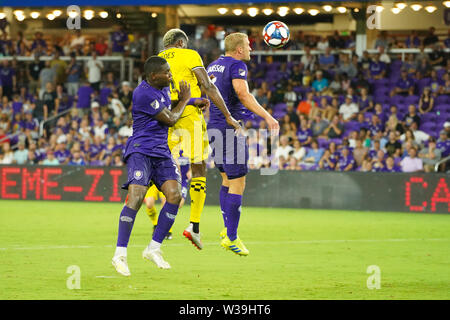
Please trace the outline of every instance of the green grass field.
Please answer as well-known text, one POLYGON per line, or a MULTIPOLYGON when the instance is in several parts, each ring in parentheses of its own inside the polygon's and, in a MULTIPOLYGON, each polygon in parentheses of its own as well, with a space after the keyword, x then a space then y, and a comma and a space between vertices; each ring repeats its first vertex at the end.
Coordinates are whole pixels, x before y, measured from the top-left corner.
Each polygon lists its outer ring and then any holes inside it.
POLYGON ((29 201, 0 201, 0 299, 236 299, 285 299, 450 299, 450 215, 428 214, 356 212, 261 208, 243 208, 239 233, 250 252, 249 257, 240 257, 220 247, 218 234, 223 226, 219 207, 207 207, 203 213, 201 228, 205 248, 200 252, 180 235, 189 221, 189 206, 182 208, 174 225, 174 239, 163 243, 164 258, 171 263, 172 270, 160 270, 140 256, 151 237, 151 224, 143 209, 138 214, 128 250, 128 262, 132 275, 128 278, 118 275, 111 264, 117 233, 117 227, 121 204, 29 201), (369 275, 366 268, 375 264, 380 268, 381 289, 368 290, 366 283, 369 275), (80 289, 69 290, 66 283, 71 274, 67 273, 68 266, 77 265, 81 273, 80 289))

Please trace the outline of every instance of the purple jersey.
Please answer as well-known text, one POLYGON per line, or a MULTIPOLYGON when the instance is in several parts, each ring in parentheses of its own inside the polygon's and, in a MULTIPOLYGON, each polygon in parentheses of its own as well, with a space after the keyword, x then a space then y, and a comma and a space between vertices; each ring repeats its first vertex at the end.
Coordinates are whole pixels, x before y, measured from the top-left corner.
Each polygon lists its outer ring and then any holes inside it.
POLYGON ((55 158, 61 163, 65 162, 66 160, 67 159, 71 157, 71 154, 69 150, 63 150, 61 151, 55 151, 54 154, 55 158))
POLYGON ((125 160, 131 153, 140 153, 152 157, 171 158, 171 153, 168 146, 168 127, 162 123, 158 122, 154 117, 165 108, 171 109, 171 101, 168 88, 164 88, 163 90, 159 90, 151 86, 144 80, 139 85, 133 92, 132 105, 133 131, 132 136, 128 139, 124 156, 125 160))
POLYGON ((308 128, 304 130, 301 129, 303 128, 300 128, 297 133, 297 137, 300 142, 303 143, 307 141, 309 137, 312 137, 312 130, 308 128))
POLYGON ((398 165, 397 167, 395 164, 392 168, 387 168, 387 166, 385 166, 380 170, 378 171, 381 172, 402 172, 400 167, 399 169, 398 165))
POLYGON ((344 169, 349 165, 353 165, 351 166, 351 170, 354 168, 356 163, 352 155, 347 155, 349 156, 345 157, 341 155, 337 163, 338 163, 338 170, 340 171, 344 171, 344 169))
MULTIPOLYGON (((240 101, 232 85, 232 79, 240 79, 247 80, 247 76, 248 72, 246 64, 242 61, 233 58, 228 56, 222 56, 210 64, 207 69, 208 75, 216 77, 213 80, 220 92, 232 116, 237 120, 243 120, 245 121, 252 117, 252 113, 246 108, 243 105, 240 101)), ((223 129, 228 127, 225 118, 220 110, 211 102, 210 113, 210 119, 207 127, 223 129)))
POLYGON ((91 95, 94 91, 91 86, 87 85, 88 86, 81 86, 78 90, 78 94, 77 92, 78 98, 77 108, 86 109, 90 108, 91 106, 91 95))

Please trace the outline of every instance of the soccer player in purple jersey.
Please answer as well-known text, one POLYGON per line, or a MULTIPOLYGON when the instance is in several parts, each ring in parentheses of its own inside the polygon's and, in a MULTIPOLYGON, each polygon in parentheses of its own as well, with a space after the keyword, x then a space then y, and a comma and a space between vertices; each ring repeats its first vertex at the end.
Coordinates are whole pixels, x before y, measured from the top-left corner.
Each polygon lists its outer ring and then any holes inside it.
POLYGON ((133 135, 128 139, 123 158, 127 166, 128 180, 121 188, 128 189, 127 201, 120 214, 117 245, 112 264, 121 275, 129 276, 130 272, 127 263, 127 247, 135 219, 151 181, 162 191, 166 198, 166 202, 160 213, 157 226, 150 243, 143 251, 143 257, 153 262, 160 268, 169 269, 170 265, 162 257, 160 248, 163 241, 174 222, 181 199, 181 185, 179 169, 173 159, 167 143, 168 127, 172 126, 177 122, 188 103, 198 106, 206 103, 205 99, 190 99, 190 85, 181 80, 178 95, 178 101, 171 101, 168 88, 173 78, 168 63, 164 58, 153 56, 145 61, 144 70, 145 78, 133 92, 132 116, 133 120, 133 135))
MULTIPOLYGON (((222 240, 221 245, 239 255, 248 255, 249 252, 238 236, 237 232, 241 211, 242 198, 245 187, 246 175, 248 171, 248 145, 245 137, 228 125, 223 115, 215 105, 211 102, 210 113, 210 119, 208 125, 208 133, 215 163, 222 177, 222 185, 220 191, 220 203, 225 227, 221 233, 222 240)), ((210 64, 207 69, 209 75, 219 90, 231 114, 235 119, 245 121, 252 117, 252 112, 261 117, 266 121, 269 129, 273 135, 278 135, 279 129, 279 124, 257 101, 249 91, 247 80, 247 67, 245 63, 250 61, 250 48, 248 36, 242 33, 232 33, 225 38, 225 55, 210 64)))

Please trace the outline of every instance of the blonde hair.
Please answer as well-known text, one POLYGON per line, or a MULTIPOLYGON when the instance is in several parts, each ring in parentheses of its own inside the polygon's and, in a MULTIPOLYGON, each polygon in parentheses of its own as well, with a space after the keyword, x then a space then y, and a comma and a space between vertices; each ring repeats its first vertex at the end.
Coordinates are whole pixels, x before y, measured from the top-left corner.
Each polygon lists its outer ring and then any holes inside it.
POLYGON ((248 38, 247 34, 238 32, 234 33, 232 33, 225 37, 224 41, 225 45, 225 53, 234 53, 239 46, 244 46, 245 44, 244 40, 248 38))
POLYGON ((167 31, 163 38, 163 46, 166 47, 172 45, 174 45, 178 40, 182 39, 186 41, 187 43, 188 39, 188 38, 185 32, 180 29, 175 28, 168 31, 167 31))

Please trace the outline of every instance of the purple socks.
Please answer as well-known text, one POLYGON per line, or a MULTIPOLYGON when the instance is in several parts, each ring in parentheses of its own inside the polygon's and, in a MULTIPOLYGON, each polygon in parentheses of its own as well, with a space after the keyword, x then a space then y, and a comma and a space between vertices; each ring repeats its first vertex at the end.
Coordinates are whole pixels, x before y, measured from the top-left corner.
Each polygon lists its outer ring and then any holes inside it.
POLYGON ((227 235, 231 241, 236 240, 237 236, 237 232, 241 211, 242 199, 242 195, 232 194, 229 193, 226 198, 226 207, 227 231, 227 235))
POLYGON ((220 189, 219 195, 220 205, 223 217, 224 222, 224 226, 227 227, 227 220, 226 203, 229 187, 226 187, 222 185, 220 189))
POLYGON ((134 210, 126 206, 124 206, 122 210, 120 215, 119 226, 118 234, 117 247, 127 247, 131 233, 134 223, 137 212, 137 211, 134 210))
POLYGON ((153 240, 159 243, 162 243, 173 224, 179 208, 178 204, 173 204, 166 202, 161 211, 159 215, 157 226, 153 235, 153 240))

